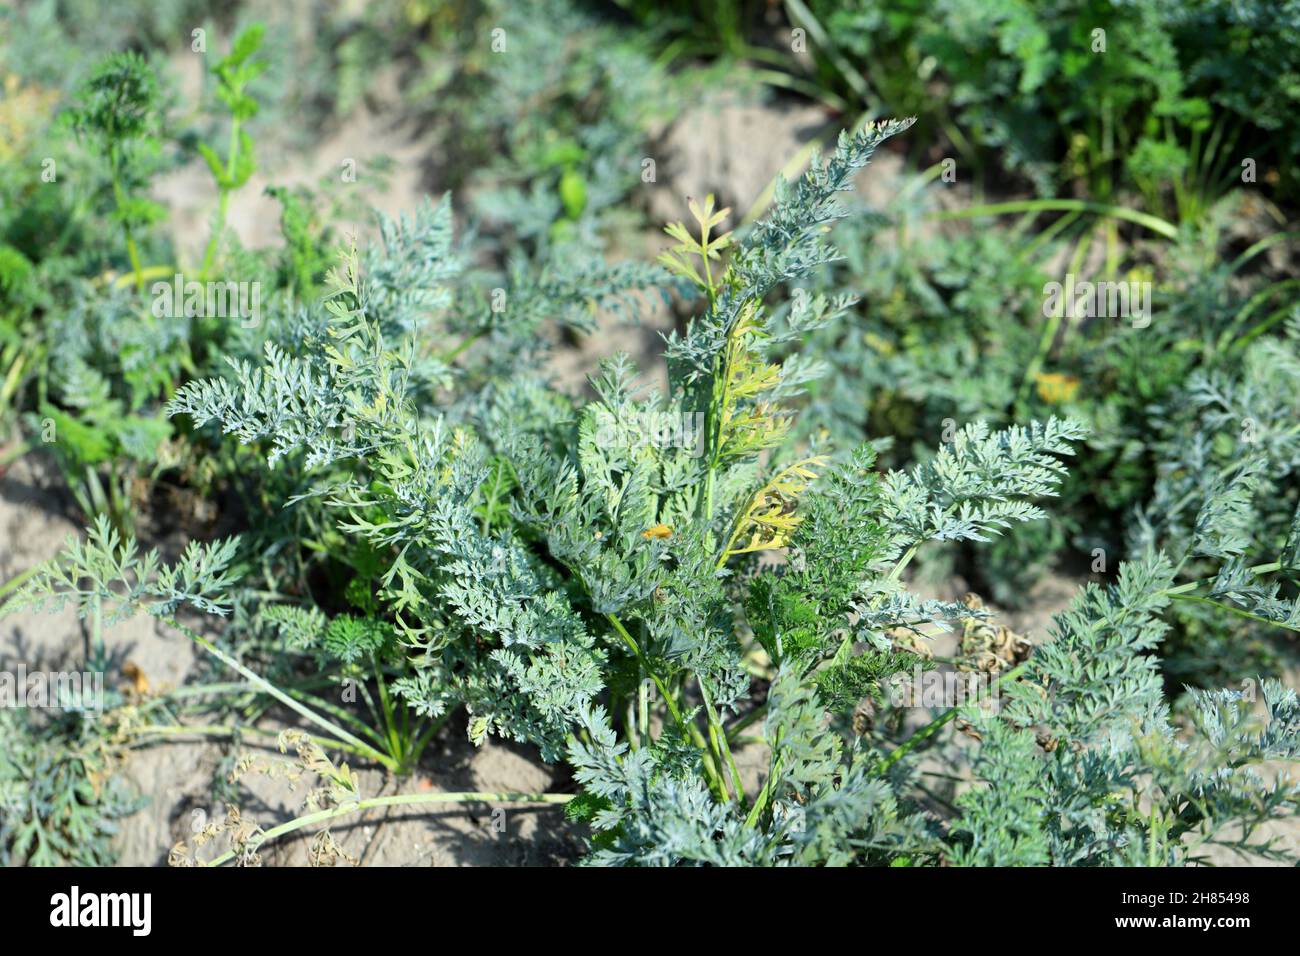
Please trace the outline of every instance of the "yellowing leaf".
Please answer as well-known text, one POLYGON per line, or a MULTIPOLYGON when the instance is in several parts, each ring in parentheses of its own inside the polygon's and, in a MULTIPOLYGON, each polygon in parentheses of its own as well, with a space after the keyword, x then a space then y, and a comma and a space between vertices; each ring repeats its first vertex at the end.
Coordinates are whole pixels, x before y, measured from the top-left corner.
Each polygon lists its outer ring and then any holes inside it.
POLYGON ((1058 404, 1070 401, 1074 398, 1081 382, 1078 378, 1060 373, 1041 373, 1036 376, 1036 386, 1039 396, 1046 402, 1053 404, 1058 404))
POLYGON ((718 562, 719 568, 733 555, 785 547, 802 519, 796 512, 798 497, 816 476, 814 469, 825 463, 825 456, 814 456, 794 463, 775 473, 756 494, 746 509, 738 517, 729 540, 718 562))
POLYGON ((711 236, 711 230, 729 214, 730 208, 714 212, 714 197, 710 193, 702 207, 693 199, 688 199, 688 207, 699 226, 699 235, 694 235, 683 222, 670 223, 665 228, 666 234, 676 241, 676 245, 658 256, 658 261, 671 272, 690 280, 712 296, 716 288, 715 280, 707 263, 720 259, 719 251, 732 244, 729 233, 711 236), (700 273, 691 257, 699 257, 705 264, 704 275, 700 273))
POLYGON ((715 213, 714 209, 715 201, 714 195, 710 193, 705 197, 703 210, 694 199, 688 198, 688 208, 695 219, 706 232, 723 221, 730 212, 730 207, 723 208, 715 213))
POLYGON ((123 665, 122 672, 130 683, 132 692, 137 696, 144 696, 150 691, 150 683, 143 669, 131 660, 123 665))

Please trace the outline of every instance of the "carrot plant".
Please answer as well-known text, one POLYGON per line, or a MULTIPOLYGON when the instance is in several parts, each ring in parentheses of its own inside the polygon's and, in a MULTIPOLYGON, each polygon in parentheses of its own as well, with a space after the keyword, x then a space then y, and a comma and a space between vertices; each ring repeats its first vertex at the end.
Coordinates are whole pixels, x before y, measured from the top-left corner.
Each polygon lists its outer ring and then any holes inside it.
MULTIPOLYGON (((1195 696, 1190 715, 1171 717, 1154 655, 1172 601, 1200 601, 1225 613, 1294 627, 1300 607, 1278 591, 1300 554, 1300 524, 1280 553, 1260 561, 1240 532, 1244 478, 1230 475, 1199 499, 1192 543, 1173 551, 1156 539, 1104 585, 1089 585, 1053 623, 1053 640, 1036 648, 1007 636, 977 603, 922 599, 907 591, 908 569, 921 548, 986 539, 1045 515, 1036 501, 1057 494, 1083 426, 1057 418, 999 429, 972 422, 911 470, 877 471, 872 446, 790 441, 795 397, 820 371, 787 350, 799 336, 843 319, 852 296, 800 296, 779 322, 768 304, 780 288, 808 279, 835 259, 827 229, 844 214, 836 199, 883 141, 910 125, 890 120, 841 137, 834 154, 776 193, 770 212, 743 236, 724 232, 727 210, 692 202, 693 225, 672 225, 667 270, 570 264, 504 290, 505 311, 448 350, 425 340, 439 328, 476 328, 483 296, 460 271, 445 210, 386 225, 384 243, 364 254, 345 250, 320 303, 270 324, 262 362, 231 357, 227 374, 182 385, 168 407, 200 429, 213 421, 284 476, 285 510, 313 516, 315 541, 284 539, 277 548, 327 551, 345 598, 286 579, 240 590, 234 542, 194 544, 174 566, 137 553, 105 526, 33 577, 10 606, 78 604, 82 611, 143 609, 169 622, 301 721, 316 743, 295 731, 280 740, 320 782, 304 816, 255 832, 235 812, 198 842, 225 835, 232 847, 206 862, 253 862, 265 841, 371 807, 453 801, 560 803, 592 829, 590 862, 605 864, 1177 864, 1200 858, 1209 844, 1278 856, 1253 828, 1295 811, 1297 788, 1285 777, 1268 783, 1252 765, 1297 757, 1300 703, 1277 683, 1195 696), (696 293, 697 315, 666 340, 669 391, 646 392, 626 356, 611 357, 593 377, 590 401, 554 389, 538 364, 504 360, 501 343, 537 334, 539 319, 657 285, 696 293), (432 729, 460 710, 475 745, 493 736, 523 742, 572 769, 577 792, 368 796, 332 752, 408 772, 432 729), (227 634, 178 619, 184 609, 219 616, 234 608, 335 669, 336 693, 278 687, 222 646, 227 634), (897 692, 908 680, 949 667, 981 675, 1001 706, 949 698, 919 702, 897 692), (936 633, 961 627, 960 656, 940 661, 929 648, 936 633), (369 729, 356 715, 358 680, 377 703, 369 729), (959 783, 940 793, 927 775, 935 760, 959 783), (920 705, 934 718, 916 731, 904 719, 920 705)), ((318 861, 342 858, 326 829, 312 843, 318 861)), ((178 846, 175 863, 200 859, 178 846)))
POLYGON ((138 151, 157 148, 160 91, 155 73, 139 54, 123 53, 106 58, 82 86, 77 105, 66 114, 67 120, 79 136, 86 137, 107 160, 109 181, 114 205, 114 217, 121 227, 135 285, 143 292, 144 278, 138 243, 139 233, 162 216, 162 208, 142 195, 139 172, 148 165, 139 161, 138 151))
MULTIPOLYGON (((999 426, 1056 413, 1087 424, 1088 435, 1049 521, 1022 526, 997 539, 928 555, 936 580, 954 571, 1004 607, 1026 607, 1046 574, 1112 570, 1117 558, 1138 557, 1154 542, 1174 553, 1188 545, 1194 520, 1216 483, 1253 474, 1244 526, 1254 552, 1270 556, 1282 548, 1300 501, 1295 469, 1297 396, 1291 372, 1300 353, 1290 295, 1294 282, 1270 257, 1294 239, 1283 229, 1246 240, 1230 236, 1224 227, 1254 200, 1242 192, 1221 201, 1203 232, 1174 232, 1174 242, 1152 242, 1162 233, 1134 220, 1123 228, 1141 230, 1112 246, 1092 217, 1111 213, 1062 201, 1058 215, 1032 201, 1000 207, 1023 217, 998 223, 992 207, 961 207, 938 218, 984 218, 981 228, 935 232, 926 224, 943 190, 935 168, 911 180, 892 199, 838 226, 834 239, 846 255, 797 294, 806 296, 862 289, 861 303, 841 322, 820 330, 789 347, 832 367, 810 390, 796 439, 827 429, 841 443, 885 437, 891 444, 881 458, 894 467, 927 456, 933 440, 972 420, 999 426), (1046 290, 1064 275, 1150 290, 1146 316, 1048 314, 1046 290)), ((1180 601, 1162 655, 1170 687, 1210 687, 1255 672, 1281 675, 1294 652, 1287 632, 1180 601)), ((1199 576, 1193 561, 1179 567, 1186 581, 1199 576)))
POLYGON ((247 28, 234 39, 230 53, 218 61, 211 70, 217 82, 216 95, 230 113, 229 141, 224 159, 209 145, 199 142, 198 148, 215 180, 219 195, 219 204, 214 227, 204 254, 201 270, 204 276, 210 275, 224 231, 230 194, 247 182, 256 167, 252 140, 244 125, 258 113, 259 103, 247 90, 248 84, 263 72, 267 62, 253 58, 260 47, 265 28, 258 22, 247 28))

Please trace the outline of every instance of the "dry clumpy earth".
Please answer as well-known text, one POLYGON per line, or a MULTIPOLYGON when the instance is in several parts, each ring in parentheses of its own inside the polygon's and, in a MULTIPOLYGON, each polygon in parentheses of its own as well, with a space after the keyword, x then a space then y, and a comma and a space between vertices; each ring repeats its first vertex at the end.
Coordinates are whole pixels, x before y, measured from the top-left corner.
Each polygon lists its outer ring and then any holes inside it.
MULTIPOLYGON (((368 865, 551 865, 572 862, 582 854, 586 828, 570 823, 559 808, 465 804, 382 808, 339 819, 331 831, 346 856, 368 865)), ((645 200, 653 223, 680 217, 686 197, 713 192, 736 211, 732 223, 760 196, 784 163, 825 127, 828 118, 815 107, 787 108, 736 102, 697 108, 662 135, 660 177, 645 200)), ((412 208, 423 194, 438 196, 437 142, 410 132, 382 96, 306 155, 260 146, 262 170, 233 198, 228 222, 247 248, 276 244, 278 208, 262 191, 267 184, 315 184, 348 156, 364 172, 368 160, 385 157, 395 161, 386 191, 367 193, 365 203, 391 213, 412 208)), ((223 780, 236 754, 229 742, 185 738, 133 748, 120 773, 149 802, 120 825, 119 848, 123 865, 165 865, 171 848, 226 812, 214 783, 223 780)), ((464 718, 450 722, 426 752, 419 772, 401 780, 372 769, 358 771, 362 797, 442 791, 537 792, 569 787, 564 770, 543 764, 530 749, 492 739, 477 749, 466 740, 464 718)), ((47 464, 32 454, 0 477, 0 582, 56 555, 69 535, 82 533, 47 464)), ((143 615, 113 627, 104 635, 114 670, 105 680, 124 684, 142 674, 153 694, 179 686, 198 671, 201 652, 188 639, 143 615)), ((0 619, 0 668, 60 669, 84 658, 87 638, 73 608, 55 614, 23 613, 0 619)), ((664 310, 635 327, 606 320, 595 333, 557 353, 552 366, 557 383, 579 390, 598 359, 621 350, 633 355, 651 380, 665 385, 657 333, 670 327, 673 318, 664 310)), ((209 177, 197 163, 162 182, 157 197, 171 207, 177 245, 190 254, 213 205, 209 177)), ((238 784, 240 813, 266 830, 303 813, 304 785, 292 789, 284 779, 248 774, 238 784)), ((1003 618, 1015 630, 1043 640, 1049 616, 1067 604, 1079 582, 1049 575, 1032 603, 1033 612, 1003 618)), ((882 152, 860 186, 867 199, 883 202, 896 192, 903 165, 899 156, 882 152)), ((312 832, 302 831, 262 847, 261 858, 268 865, 308 864, 312 832)), ((736 755, 748 789, 756 789, 767 762, 763 749, 751 746, 736 755)), ((666 244, 657 230, 648 230, 633 255, 652 255, 666 244)), ((277 751, 245 742, 237 750, 267 761, 281 759, 277 751)), ((961 582, 953 582, 951 600, 961 597, 961 582)), ((1286 831, 1292 846, 1298 845, 1294 828, 1286 831)), ((959 186, 948 199, 962 203, 959 186)), ((263 729, 283 729, 267 719, 263 729)))

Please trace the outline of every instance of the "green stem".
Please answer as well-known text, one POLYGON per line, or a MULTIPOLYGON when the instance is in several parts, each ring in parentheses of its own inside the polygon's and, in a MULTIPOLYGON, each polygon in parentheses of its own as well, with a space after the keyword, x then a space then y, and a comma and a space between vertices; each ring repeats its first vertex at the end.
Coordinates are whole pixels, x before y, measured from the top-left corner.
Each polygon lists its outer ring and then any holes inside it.
POLYGON ((735 740, 740 732, 765 715, 768 709, 768 703, 764 702, 736 720, 724 731, 729 740, 735 740))
POLYGON ((384 736, 355 715, 343 708, 314 694, 310 694, 297 687, 287 687, 284 692, 306 706, 312 707, 336 719, 347 723, 360 732, 365 734, 378 746, 386 746, 387 742, 384 736))
POLYGON ((273 730, 253 727, 238 728, 215 725, 150 724, 133 731, 135 735, 142 737, 147 735, 170 736, 194 735, 199 736, 233 736, 246 734, 271 738, 278 738, 279 732, 273 730))
MULTIPOLYGON (((227 214, 230 191, 225 185, 217 183, 220 195, 217 220, 205 252, 202 268, 203 278, 208 278, 225 224, 227 214)), ((229 146, 226 167, 226 181, 232 181, 238 154, 240 119, 232 117, 229 146)))
POLYGON ((649 690, 644 680, 640 680, 638 684, 638 700, 637 704, 638 710, 637 716, 638 720, 638 736, 647 744, 651 742, 650 735, 649 704, 649 690))
MULTIPOLYGON (((171 690, 166 693, 166 699, 197 696, 217 696, 229 694, 234 695, 252 693, 256 691, 246 682, 232 682, 217 682, 205 684, 184 685, 171 690)), ((161 701, 165 698, 157 698, 161 701)))
POLYGON ((401 737, 394 720, 394 713, 391 701, 388 694, 381 667, 372 655, 372 667, 375 673, 390 754, 396 759, 400 760, 403 750, 401 737))
POLYGON ((727 739, 727 735, 722 726, 704 681, 697 675, 697 681, 705 707, 710 736, 714 743, 719 762, 725 761, 730 771, 732 783, 737 799, 743 806, 746 800, 743 784, 727 739))
POLYGON ((786 0, 785 6, 792 22, 799 23, 805 28, 816 47, 830 62, 857 96, 862 103, 875 107, 879 101, 868 85, 860 69, 856 69, 853 64, 839 49, 832 37, 808 7, 800 0, 786 0))
POLYGON ((819 101, 828 108, 838 113, 847 113, 851 105, 837 94, 821 87, 816 83, 779 70, 753 69, 750 73, 751 79, 773 86, 794 91, 814 101, 819 101))
POLYGON ((1172 595, 1175 600, 1205 604, 1246 619, 1275 626, 1295 632, 1300 633, 1300 627, 1263 617, 1233 606, 1203 596, 1184 594, 1172 595))
MULTIPOLYGON (((774 197, 777 182, 782 179, 788 182, 793 181, 809 162, 813 154, 821 150, 843 126, 840 121, 832 121, 820 133, 802 147, 769 183, 745 214, 740 223, 742 227, 752 224, 766 211, 774 197)), ((857 132, 876 115, 874 110, 869 109, 858 116, 851 127, 852 131, 857 132)))
POLYGON ((102 599, 96 597, 92 617, 92 647, 97 658, 102 661, 106 660, 103 633, 102 599))
POLYGON ((697 726, 684 718, 677 704, 675 695, 653 669, 637 642, 618 618, 613 613, 606 613, 606 618, 629 647, 645 672, 650 676, 659 690, 673 719, 692 740, 700 751, 704 768, 711 785, 717 794, 725 797, 726 788, 709 752, 708 746, 697 726))
POLYGON ((676 704, 675 699, 663 681, 655 672, 636 641, 627 630, 620 620, 613 613, 606 613, 606 618, 629 647, 642 667, 655 683, 664 699, 671 714, 678 724, 685 728, 686 724, 676 704))
POLYGON ((224 664, 237 672, 258 689, 268 694, 310 722, 327 731, 336 739, 357 748, 359 753, 394 771, 398 768, 394 760, 297 701, 249 669, 196 632, 171 617, 161 617, 163 622, 179 631, 224 664))
POLYGON ((906 567, 915 556, 919 548, 919 544, 911 547, 904 553, 891 571, 887 578, 887 582, 895 582, 899 580, 902 573, 906 567))
POLYGON ((1060 217, 1044 229, 1039 232, 1021 248, 1020 258, 1024 261, 1030 261, 1032 257, 1038 250, 1054 240, 1056 236, 1068 229, 1077 221, 1081 214, 1074 212, 1060 217))
POLYGON ((409 768, 413 768, 417 766, 424 750, 433 737, 445 724, 450 715, 450 711, 440 717, 430 721, 428 725, 416 738, 408 754, 406 763, 409 768))
MULTIPOLYGON (((30 353, 16 353, 6 350, 6 361, 11 361, 3 381, 0 385, 0 415, 7 408, 20 386, 23 372, 27 366, 29 360, 35 358, 34 350, 30 353)), ((8 456, 13 452, 7 452, 0 456, 0 468, 4 467, 13 459, 8 456)), ((30 448, 30 444, 19 446, 19 455, 23 454, 30 448)), ((18 348, 15 344, 14 351, 18 348)))
POLYGON ((6 599, 10 592, 14 591, 20 587, 28 580, 41 570, 41 565, 35 565, 18 574, 0 586, 0 604, 6 599))
POLYGON ((1289 232, 1278 232, 1259 240, 1246 249, 1229 265, 1228 270, 1230 274, 1238 271, 1242 266, 1255 257, 1278 243, 1300 238, 1300 231, 1291 231, 1289 232))
POLYGON ((743 826, 751 829, 757 825, 770 798, 771 792, 780 770, 781 760, 781 753, 779 749, 783 732, 779 731, 773 746, 774 755, 768 776, 756 797, 754 805, 747 816, 743 826))
MULTIPOLYGON (((918 730, 883 759, 876 770, 878 774, 883 775, 899 760, 919 744, 933 735, 957 715, 959 708, 953 707, 918 730)), ((993 687, 1005 680, 1012 680, 1018 677, 1026 670, 1027 664, 1023 663, 1003 673, 993 681, 993 687)))
MULTIPOLYGON (((1220 352, 1228 347, 1233 331, 1261 305, 1279 292, 1300 286, 1300 279, 1290 279, 1272 285, 1258 293, 1247 303, 1221 338, 1219 345, 1220 352)), ((1262 334, 1295 309, 1293 303, 1288 303, 1272 313, 1230 344, 1233 349, 1241 349, 1248 345, 1253 339, 1262 334)))
MULTIPOLYGON (((266 831, 257 842, 258 847, 287 834, 318 823, 380 807, 442 803, 515 803, 566 804, 574 798, 575 794, 500 792, 449 792, 394 795, 366 799, 302 816, 266 831)), ((219 866, 233 859, 237 851, 229 850, 203 865, 219 866)))
MULTIPOLYGON (((1199 579, 1166 589, 1162 593, 1170 597, 1177 597, 1210 582, 1211 579, 1199 579)), ((1274 561, 1253 566, 1247 570, 1252 574, 1257 575, 1270 573, 1281 570, 1283 566, 1280 561, 1274 561)))
MULTIPOLYGON (((183 737, 189 735, 209 737, 231 737, 248 735, 276 739, 281 735, 278 731, 253 727, 234 728, 214 725, 150 724, 134 732, 139 738, 149 735, 183 737)), ((333 749, 363 757, 369 755, 346 743, 331 739, 315 738, 320 742, 333 749)))
MULTIPOLYGON (((146 281, 151 279, 172 278, 179 268, 173 264, 162 264, 142 268, 140 278, 146 281)), ((120 276, 112 282, 115 288, 120 288, 131 282, 133 277, 129 276, 120 276)))
MULTIPOLYGON (((1066 314, 1072 311, 1072 303, 1062 302, 1059 314, 1050 316, 1045 324, 1036 353, 1027 366, 1015 402, 1017 408, 1023 405, 1052 348, 1066 314)), ((1077 273, 1091 248, 1094 232, 1090 229, 1078 244, 1068 270, 1071 273, 1077 273)))
POLYGON ((487 334, 488 329, 484 328, 477 331, 469 335, 450 351, 438 356, 439 360, 446 364, 450 364, 473 344, 487 334))
POLYGON ((125 213, 126 197, 121 185, 119 171, 119 160, 115 149, 110 151, 110 173, 114 198, 117 209, 122 218, 122 225, 128 254, 137 290, 142 291, 144 283, 139 253, 130 223, 125 213))
POLYGON ((1168 221, 1152 215, 1118 206, 1081 200, 1057 199, 1015 201, 983 205, 932 213, 928 218, 935 221, 947 221, 1035 211, 1088 212, 1134 223, 1169 239, 1177 239, 1178 228, 1168 221))

